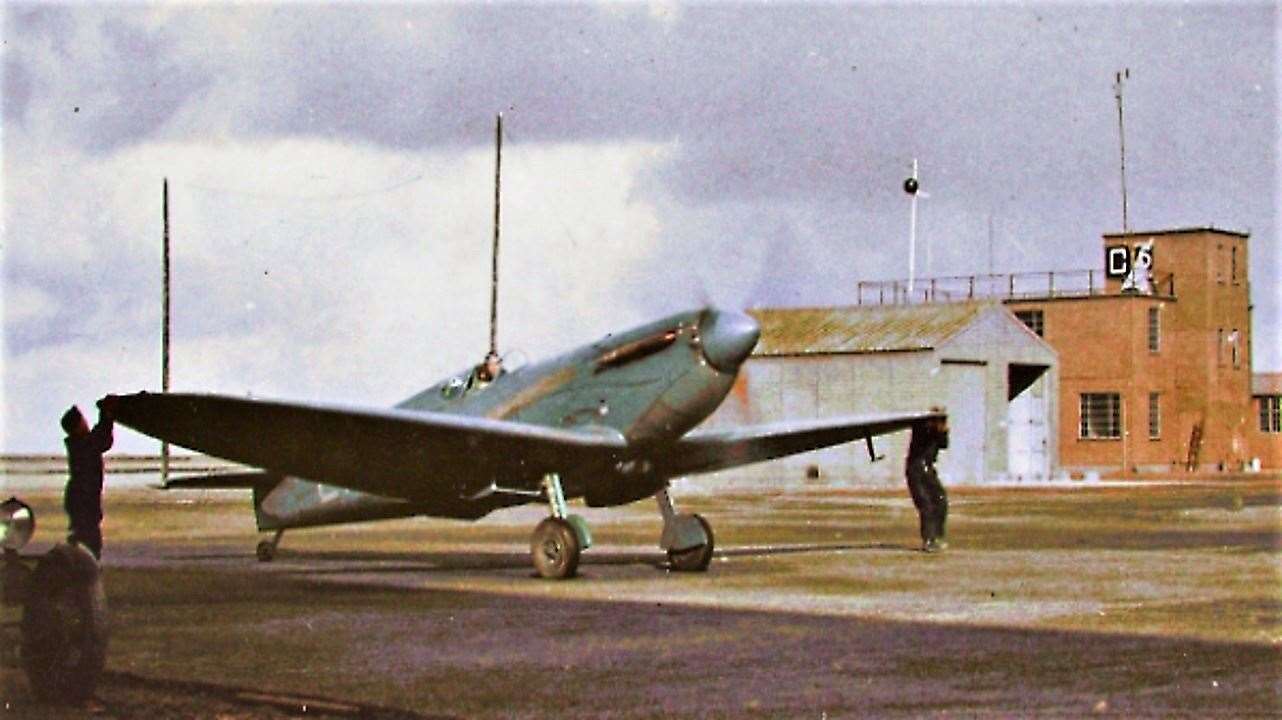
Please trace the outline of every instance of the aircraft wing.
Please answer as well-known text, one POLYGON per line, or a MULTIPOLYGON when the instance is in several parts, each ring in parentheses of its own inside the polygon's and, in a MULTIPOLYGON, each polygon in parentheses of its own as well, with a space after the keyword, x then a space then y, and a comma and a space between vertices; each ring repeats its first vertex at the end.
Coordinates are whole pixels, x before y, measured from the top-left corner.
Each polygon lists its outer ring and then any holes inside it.
POLYGON ((669 477, 716 471, 800 453, 905 429, 922 420, 947 417, 942 411, 912 412, 872 414, 778 423, 688 434, 675 443, 670 453, 656 461, 656 472, 669 477))
POLYGON ((478 417, 394 409, 376 409, 191 394, 155 394, 146 392, 118 397, 114 415, 120 423, 151 436, 187 448, 270 471, 380 495, 411 500, 439 500, 444 496, 457 497, 496 481, 513 483, 570 466, 587 466, 608 462, 627 445, 620 433, 567 430, 478 417))

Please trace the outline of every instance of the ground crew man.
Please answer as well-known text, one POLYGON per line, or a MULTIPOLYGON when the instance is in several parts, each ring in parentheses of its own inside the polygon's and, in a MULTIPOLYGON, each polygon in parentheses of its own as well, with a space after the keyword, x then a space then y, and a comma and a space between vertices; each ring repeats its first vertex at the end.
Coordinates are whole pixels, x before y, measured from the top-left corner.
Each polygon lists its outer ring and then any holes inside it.
POLYGON ((113 445, 113 432, 115 397, 107 396, 98 402, 99 422, 91 429, 78 407, 73 406, 61 417, 61 426, 67 434, 65 441, 67 452, 69 476, 64 495, 64 507, 70 519, 69 542, 78 542, 92 552, 96 558, 100 558, 102 546, 101 523, 103 517, 102 496, 104 473, 103 454, 113 445))
POLYGON ((920 517, 920 531, 924 552, 937 552, 946 548, 945 525, 948 507, 947 495, 936 474, 935 463, 939 450, 948 447, 948 431, 946 420, 942 418, 933 418, 913 425, 905 470, 909 490, 920 517))

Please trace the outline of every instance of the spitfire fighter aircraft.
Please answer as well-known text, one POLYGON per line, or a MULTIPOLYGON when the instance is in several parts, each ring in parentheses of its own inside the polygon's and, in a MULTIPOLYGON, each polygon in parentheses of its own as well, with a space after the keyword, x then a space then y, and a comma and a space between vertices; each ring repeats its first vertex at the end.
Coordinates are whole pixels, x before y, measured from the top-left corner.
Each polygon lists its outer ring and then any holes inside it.
POLYGON ((582 517, 569 514, 566 500, 581 497, 590 507, 610 507, 655 496, 664 521, 659 546, 667 552, 673 571, 704 571, 714 552, 712 528, 702 516, 677 513, 668 489, 672 478, 725 469, 865 438, 900 430, 943 415, 935 411, 845 417, 719 430, 692 431, 721 404, 759 338, 759 325, 747 314, 709 308, 678 314, 595 342, 554 358, 507 372, 486 363, 456 374, 389 409, 294 403, 211 395, 139 393, 117 397, 116 415, 119 422, 158 439, 263 469, 258 472, 174 480, 170 487, 252 487, 258 529, 277 533, 259 546, 259 559, 270 560, 285 529, 416 515, 475 520, 499 508, 534 502, 547 503, 550 515, 532 532, 531 555, 538 573, 549 578, 572 577, 592 535, 582 517))
POLYGON ((502 115, 496 125, 495 201, 489 351, 481 365, 456 374, 389 409, 281 402, 209 395, 139 393, 115 398, 115 416, 121 423, 164 441, 259 468, 253 472, 178 479, 166 484, 172 488, 251 488, 258 527, 276 534, 258 545, 259 560, 271 560, 285 529, 419 515, 476 520, 499 508, 545 501, 551 515, 535 528, 530 544, 534 565, 543 577, 564 578, 575 575, 581 552, 592 544, 589 528, 581 516, 569 514, 566 500, 582 497, 590 507, 611 507, 655 496, 664 521, 660 542, 674 571, 704 571, 714 553, 711 526, 699 515, 677 513, 668 489, 672 478, 725 469, 865 438, 872 457, 872 437, 944 416, 938 411, 824 419, 718 431, 690 432, 719 407, 760 337, 759 325, 747 314, 707 308, 679 314, 606 338, 537 364, 504 373, 496 341, 502 115))

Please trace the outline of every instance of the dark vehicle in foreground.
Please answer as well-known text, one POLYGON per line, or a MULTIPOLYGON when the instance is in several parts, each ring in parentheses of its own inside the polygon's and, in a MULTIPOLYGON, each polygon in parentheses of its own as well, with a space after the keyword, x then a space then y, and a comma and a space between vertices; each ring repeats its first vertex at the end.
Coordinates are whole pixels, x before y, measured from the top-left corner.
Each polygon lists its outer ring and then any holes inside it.
POLYGON ((60 543, 43 555, 25 555, 20 552, 32 539, 35 529, 35 515, 29 506, 15 497, 0 503, 0 546, 3 550, 3 565, 0 577, 4 606, 21 608, 21 621, 10 622, 6 616, 4 642, 5 648, 14 649, 13 629, 17 629, 19 636, 17 644, 21 664, 34 692, 43 700, 76 703, 92 697, 105 664, 109 631, 106 601, 99 565, 91 552, 77 543, 60 543))

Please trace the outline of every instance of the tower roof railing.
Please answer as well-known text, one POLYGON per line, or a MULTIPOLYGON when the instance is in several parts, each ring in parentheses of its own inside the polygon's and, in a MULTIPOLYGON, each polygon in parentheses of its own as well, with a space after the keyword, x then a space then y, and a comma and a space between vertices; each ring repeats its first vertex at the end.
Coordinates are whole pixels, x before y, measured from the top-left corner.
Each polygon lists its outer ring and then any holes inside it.
POLYGON ((989 299, 1003 301, 1138 295, 1147 295, 1175 298, 1175 278, 1173 273, 1154 279, 1150 293, 1123 289, 1120 281, 1109 278, 1102 269, 964 275, 916 278, 911 283, 903 279, 858 282, 856 288, 856 305, 912 304, 954 302, 989 299))

